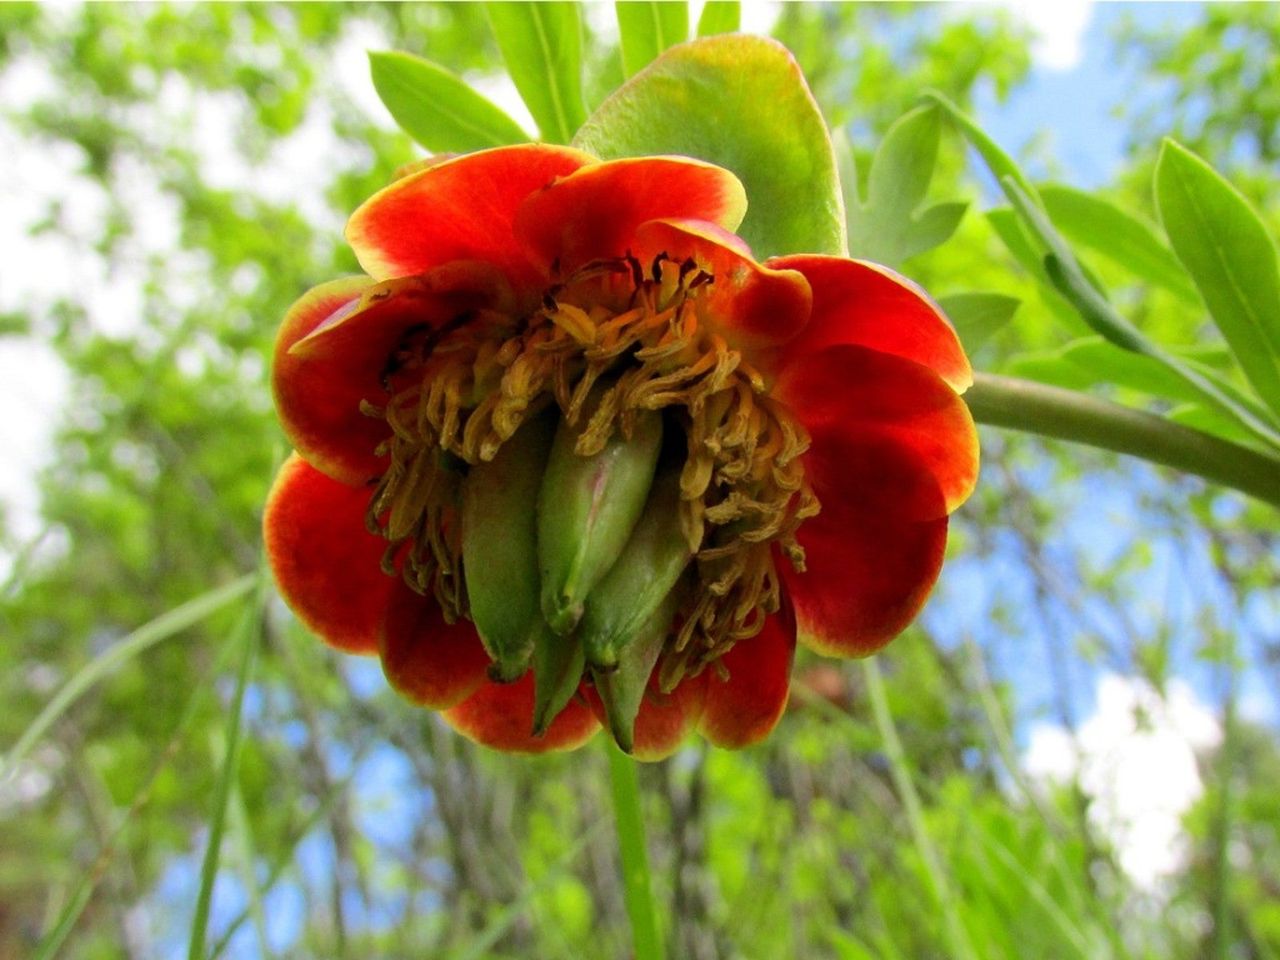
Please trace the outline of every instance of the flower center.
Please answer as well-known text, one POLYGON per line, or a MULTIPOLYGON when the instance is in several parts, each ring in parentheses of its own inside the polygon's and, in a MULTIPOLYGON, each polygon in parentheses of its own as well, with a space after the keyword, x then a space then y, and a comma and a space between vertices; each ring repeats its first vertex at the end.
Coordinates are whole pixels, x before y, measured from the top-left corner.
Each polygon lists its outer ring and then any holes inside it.
POLYGON ((409 330, 388 360, 383 379, 390 397, 383 408, 364 403, 362 411, 386 421, 392 434, 377 450, 391 461, 377 485, 365 518, 369 529, 390 541, 382 566, 421 593, 433 592, 449 622, 468 614, 462 567, 457 503, 467 466, 490 460, 524 422, 554 404, 563 419, 579 431, 575 451, 585 457, 599 452, 617 431, 627 439, 641 411, 661 411, 666 424, 682 430, 686 455, 680 477, 680 523, 696 568, 666 642, 659 680, 664 691, 714 663, 738 641, 756 635, 781 602, 775 562, 780 553, 800 571, 805 557, 795 535, 800 523, 820 510, 799 460, 810 442, 801 425, 767 393, 763 377, 706 321, 704 292, 716 281, 691 259, 677 262, 662 254, 647 269, 632 256, 589 263, 547 290, 540 307, 523 318, 479 311, 463 315, 441 328, 409 330))

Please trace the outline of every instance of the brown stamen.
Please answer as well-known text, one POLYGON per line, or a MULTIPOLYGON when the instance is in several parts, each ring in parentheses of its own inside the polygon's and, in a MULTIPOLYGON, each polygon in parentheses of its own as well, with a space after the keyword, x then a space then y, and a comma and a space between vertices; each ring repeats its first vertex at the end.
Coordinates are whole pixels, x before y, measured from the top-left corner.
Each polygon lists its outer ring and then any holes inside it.
POLYGON ((601 450, 616 430, 628 437, 638 410, 662 410, 685 431, 686 459, 681 475, 681 525, 695 557, 697 585, 688 592, 672 630, 660 671, 661 690, 670 691, 683 679, 717 662, 737 642, 757 634, 782 601, 775 561, 780 552, 799 570, 805 556, 795 537, 800 524, 820 510, 799 461, 809 442, 801 424, 766 394, 763 378, 702 317, 700 292, 715 281, 693 261, 656 257, 647 274, 631 255, 590 263, 546 292, 540 308, 525 318, 470 314, 434 330, 412 329, 390 355, 383 377, 389 396, 386 407, 363 406, 363 412, 386 420, 392 435, 380 448, 391 464, 375 489, 366 517, 369 528, 390 541, 383 568, 398 573, 418 592, 433 591, 450 622, 466 614, 456 505, 463 473, 452 464, 489 461, 525 420, 554 402, 567 422, 578 425, 589 393, 602 380, 611 383, 580 433, 576 452, 586 456, 601 450))

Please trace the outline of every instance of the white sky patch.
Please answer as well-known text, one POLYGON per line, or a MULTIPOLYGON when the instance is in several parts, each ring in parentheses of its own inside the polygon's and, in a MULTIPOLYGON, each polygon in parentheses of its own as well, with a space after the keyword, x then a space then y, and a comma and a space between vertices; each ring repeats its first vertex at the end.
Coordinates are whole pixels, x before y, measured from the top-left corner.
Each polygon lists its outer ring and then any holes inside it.
POLYGON ((1222 731, 1213 713, 1182 680, 1171 680, 1163 697, 1143 679, 1107 674, 1099 680, 1095 713, 1081 724, 1075 737, 1058 725, 1033 726, 1023 762, 1028 774, 1037 779, 1061 782, 1078 775, 1081 788, 1091 799, 1090 818, 1096 827, 1114 846, 1121 866, 1139 888, 1149 892, 1156 890, 1161 880, 1184 867, 1188 844, 1181 819, 1204 792, 1195 756, 1220 744, 1222 731))
POLYGON ((1083 57, 1083 40, 1093 15, 1094 0, 998 0, 994 3, 971 3, 964 0, 953 5, 957 8, 993 5, 1006 8, 1018 19, 1030 27, 1034 35, 1031 50, 1032 62, 1038 67, 1052 71, 1068 71, 1078 66, 1083 57))

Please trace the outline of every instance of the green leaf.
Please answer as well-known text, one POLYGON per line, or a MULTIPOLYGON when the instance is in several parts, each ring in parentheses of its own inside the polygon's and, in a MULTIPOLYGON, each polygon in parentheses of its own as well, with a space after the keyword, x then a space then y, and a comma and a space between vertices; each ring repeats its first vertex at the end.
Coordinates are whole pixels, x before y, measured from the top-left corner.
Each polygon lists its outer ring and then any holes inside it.
POLYGON ((1198 302, 1198 296, 1194 286, 1174 255, 1147 225, 1108 201, 1089 193, 1060 185, 1046 185, 1039 190, 1040 196, 1055 226, 1071 241, 1094 250, 1148 282, 1161 287, 1189 302, 1198 302))
POLYGON ((1255 444, 1258 438, 1255 433, 1242 427, 1239 417, 1232 413, 1233 408, 1247 411, 1260 420, 1267 414, 1259 405, 1214 372, 1185 359, 1173 366, 1163 359, 1119 349, 1100 337, 1088 337, 1073 341, 1054 351, 1022 355, 1010 364, 1011 373, 1041 382, 1072 389, 1083 390, 1105 384, 1123 387, 1175 402, 1193 404, 1207 412, 1202 421, 1215 424, 1213 429, 1194 424, 1202 429, 1233 440, 1255 444), (1218 396, 1228 399, 1230 407, 1224 407, 1218 396), (1189 379, 1184 371, 1190 371, 1194 376, 1189 379), (1203 388, 1207 382, 1213 390, 1203 388))
POLYGON ((915 255, 939 245, 951 236, 967 208, 964 202, 944 203, 916 212, 926 193, 935 168, 940 130, 940 110, 933 105, 916 108, 899 118, 890 128, 875 154, 869 172, 865 200, 857 196, 855 179, 842 177, 849 216, 849 248, 852 255, 894 266, 915 255))
POLYGON ((667 49, 688 39, 688 10, 686 2, 639 2, 635 0, 623 0, 614 4, 620 33, 620 44, 624 75, 629 77, 640 71, 667 49))
POLYGON ((740 4, 735 0, 709 0, 704 4, 697 26, 697 37, 706 37, 720 34, 737 32, 740 28, 740 4))
POLYGON ((976 149, 998 182, 1011 176, 1020 187, 1038 203, 1039 199, 1035 189, 1014 161, 969 117, 951 100, 937 91, 928 91, 923 98, 940 106, 949 116, 972 146, 976 149))
POLYGON ((402 52, 369 52, 370 66, 374 87, 383 103, 401 128, 431 152, 465 152, 529 141, 529 136, 511 117, 453 73, 427 60, 402 52))
POLYGON ((1099 284, 1086 273, 1063 238, 1057 231, 1045 211, 1021 187, 1014 177, 1006 176, 1001 179, 1002 186, 1014 205, 1026 230, 1042 247, 1049 250, 1043 261, 1050 282, 1092 329, 1120 348, 1145 356, 1161 364, 1198 393, 1205 401, 1231 416, 1272 448, 1280 449, 1280 435, 1274 418, 1227 386, 1220 378, 1195 368, 1152 342, 1109 303, 1099 284))
POLYGON ((486 7, 495 36, 512 79, 538 125, 543 141, 568 144, 586 115, 581 86, 581 68, 582 28, 578 4, 561 2, 489 2, 486 7))
POLYGON ((1022 228, 1017 212, 1008 207, 999 207, 986 211, 986 218, 1015 260, 1038 283, 1038 291, 1045 305, 1059 322, 1079 333, 1088 333, 1088 328, 1070 304, 1058 293, 1045 270, 1043 260, 1022 228))
POLYGON ((1241 194, 1204 161, 1172 140, 1164 141, 1155 170, 1156 199, 1161 219, 1175 253, 1190 273, 1204 301, 1250 383, 1273 410, 1280 412, 1280 272, 1275 245, 1261 220, 1241 194))
POLYGON ((1186 403, 1170 409, 1166 414, 1166 418, 1175 423, 1248 446, 1256 446, 1256 439, 1251 432, 1241 427, 1235 419, 1215 408, 1195 403, 1186 403))
POLYGON ((745 184, 750 206, 739 232, 759 257, 802 252, 845 253, 844 212, 830 137, 817 106, 792 55, 778 43, 763 37, 734 34, 700 40, 671 49, 608 97, 574 138, 574 145, 606 159, 657 154, 684 154, 731 169, 745 184))
POLYGON ((998 293, 980 292, 962 292, 938 299, 939 305, 955 327, 967 352, 972 353, 982 347, 1011 320, 1021 302, 1018 298, 998 293))

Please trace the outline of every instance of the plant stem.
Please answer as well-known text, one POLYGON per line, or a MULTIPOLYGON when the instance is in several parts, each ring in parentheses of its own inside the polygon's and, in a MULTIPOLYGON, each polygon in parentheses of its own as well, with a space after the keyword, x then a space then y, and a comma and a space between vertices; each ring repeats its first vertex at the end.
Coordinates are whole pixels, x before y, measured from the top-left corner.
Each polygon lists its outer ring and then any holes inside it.
POLYGON ((909 830, 923 865, 935 901, 942 915, 949 956, 965 960, 976 960, 976 955, 960 916, 958 902, 950 886, 939 855, 926 827, 923 809, 888 703, 883 680, 876 657, 868 657, 861 662, 875 722, 890 764, 890 773, 903 806, 909 830))
POLYGON ((1247 494, 1280 508, 1280 457, 1266 454, 1147 413, 1074 391, 1023 380, 975 372, 975 381, 964 397, 976 422, 1067 440, 1130 455, 1187 472, 1247 494))
POLYGON ((663 960, 663 948, 657 927, 650 878, 636 767, 634 760, 611 743, 607 746, 624 887, 624 895, 631 926, 636 960, 663 960))

